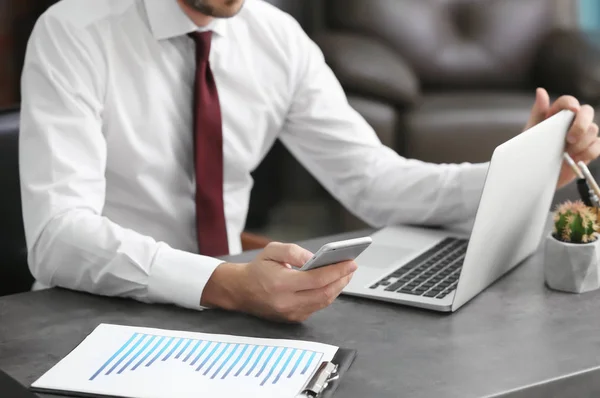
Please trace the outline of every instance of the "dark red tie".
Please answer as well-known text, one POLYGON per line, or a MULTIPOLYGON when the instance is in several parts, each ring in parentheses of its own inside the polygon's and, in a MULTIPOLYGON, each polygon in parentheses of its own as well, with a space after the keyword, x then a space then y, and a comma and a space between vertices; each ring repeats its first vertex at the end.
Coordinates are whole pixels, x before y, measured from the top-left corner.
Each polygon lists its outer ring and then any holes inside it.
POLYGON ((219 256, 229 254, 223 199, 223 147, 222 122, 218 92, 209 62, 212 32, 195 32, 190 34, 196 44, 196 58, 197 62, 194 95, 194 123, 195 151, 197 232, 200 254, 208 256, 219 256))

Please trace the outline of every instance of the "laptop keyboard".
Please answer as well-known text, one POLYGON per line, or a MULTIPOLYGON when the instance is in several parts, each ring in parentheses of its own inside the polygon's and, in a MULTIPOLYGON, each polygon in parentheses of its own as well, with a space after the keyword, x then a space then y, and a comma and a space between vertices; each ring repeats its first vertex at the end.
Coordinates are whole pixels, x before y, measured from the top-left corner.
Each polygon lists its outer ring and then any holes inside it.
POLYGON ((388 292, 392 292, 440 299, 445 297, 456 289, 467 247, 468 240, 452 238, 447 238, 413 260, 382 279, 369 288, 374 289, 382 289, 388 292))

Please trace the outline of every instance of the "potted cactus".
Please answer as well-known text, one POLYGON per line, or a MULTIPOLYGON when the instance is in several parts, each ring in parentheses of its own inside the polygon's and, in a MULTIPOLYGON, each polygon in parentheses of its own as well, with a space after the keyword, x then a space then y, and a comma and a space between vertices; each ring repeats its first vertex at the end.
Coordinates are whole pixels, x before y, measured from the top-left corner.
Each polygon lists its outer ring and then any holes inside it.
POLYGON ((573 202, 569 201, 558 206, 554 214, 554 228, 552 234, 546 239, 545 254, 545 269, 544 269, 546 284, 553 289, 567 292, 580 293, 591 291, 600 288, 600 248, 599 229, 597 212, 580 201, 573 202))

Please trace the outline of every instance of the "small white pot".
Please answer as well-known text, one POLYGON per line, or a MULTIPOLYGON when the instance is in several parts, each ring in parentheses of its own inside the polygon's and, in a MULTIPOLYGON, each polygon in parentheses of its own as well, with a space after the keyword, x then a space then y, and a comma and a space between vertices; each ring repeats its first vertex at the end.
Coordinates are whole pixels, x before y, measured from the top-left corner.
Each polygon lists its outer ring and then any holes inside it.
POLYGON ((555 290, 574 293, 582 293, 592 291, 600 288, 600 238, 593 243, 581 244, 566 243, 556 239, 551 234, 546 238, 544 266, 545 279, 547 286, 555 290))

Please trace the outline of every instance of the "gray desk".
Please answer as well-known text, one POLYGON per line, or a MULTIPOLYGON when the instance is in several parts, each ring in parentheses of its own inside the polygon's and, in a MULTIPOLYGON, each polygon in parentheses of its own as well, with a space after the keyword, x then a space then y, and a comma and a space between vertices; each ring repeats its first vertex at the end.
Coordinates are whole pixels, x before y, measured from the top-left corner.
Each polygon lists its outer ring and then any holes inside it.
MULTIPOLYGON (((359 356, 335 396, 354 398, 377 397, 459 398, 502 397, 600 397, 600 293, 590 293, 579 296, 550 292, 543 285, 542 266, 539 255, 509 274, 455 314, 445 315, 366 300, 342 297, 329 308, 315 315, 303 325, 278 325, 242 315, 217 311, 195 312, 169 306, 150 306, 127 300, 103 298, 56 289, 0 298, 0 367, 23 383, 29 384, 58 361, 101 322, 217 333, 240 333, 252 336, 314 340, 358 349, 359 356)), ((325 240, 314 240, 304 245, 314 251, 325 240)))

